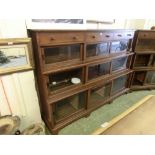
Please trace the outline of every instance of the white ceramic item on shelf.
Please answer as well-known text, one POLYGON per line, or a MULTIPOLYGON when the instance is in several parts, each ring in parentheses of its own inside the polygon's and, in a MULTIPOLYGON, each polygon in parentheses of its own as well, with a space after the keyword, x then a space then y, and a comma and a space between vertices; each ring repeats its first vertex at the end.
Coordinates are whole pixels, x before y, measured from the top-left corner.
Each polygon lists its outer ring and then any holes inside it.
POLYGON ((52 85, 56 85, 58 83, 54 81, 53 83, 52 81, 52 85))
POLYGON ((71 82, 74 84, 78 84, 82 81, 78 78, 71 78, 71 82))

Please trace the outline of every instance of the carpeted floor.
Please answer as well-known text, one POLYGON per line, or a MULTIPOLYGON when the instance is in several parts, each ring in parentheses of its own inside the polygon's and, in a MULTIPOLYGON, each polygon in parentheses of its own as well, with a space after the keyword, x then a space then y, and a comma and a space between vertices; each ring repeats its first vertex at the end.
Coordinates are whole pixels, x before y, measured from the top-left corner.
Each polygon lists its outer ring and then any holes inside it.
POLYGON ((100 125, 104 123, 105 122, 109 121, 113 118, 121 113, 127 109, 145 96, 151 94, 155 94, 155 90, 150 90, 152 91, 135 91, 131 93, 124 95, 121 96, 116 99, 110 104, 105 105, 91 113, 89 117, 85 118, 85 117, 78 120, 67 126, 61 130, 60 129, 59 135, 88 135, 92 133, 95 130, 100 127, 100 125))

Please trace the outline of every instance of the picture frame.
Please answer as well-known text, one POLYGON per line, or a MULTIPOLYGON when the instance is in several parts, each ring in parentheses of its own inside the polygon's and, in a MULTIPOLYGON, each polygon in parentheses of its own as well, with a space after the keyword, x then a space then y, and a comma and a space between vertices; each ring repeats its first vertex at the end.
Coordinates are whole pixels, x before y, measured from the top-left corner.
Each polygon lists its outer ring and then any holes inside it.
POLYGON ((31 38, 12 38, 8 39, 0 39, 0 75, 16 72, 28 70, 33 69, 34 67, 33 59, 32 50, 31 38))
POLYGON ((26 25, 27 29, 35 30, 39 29, 40 31, 40 29, 45 30, 77 30, 75 29, 85 30, 86 28, 86 19, 26 19, 26 25))

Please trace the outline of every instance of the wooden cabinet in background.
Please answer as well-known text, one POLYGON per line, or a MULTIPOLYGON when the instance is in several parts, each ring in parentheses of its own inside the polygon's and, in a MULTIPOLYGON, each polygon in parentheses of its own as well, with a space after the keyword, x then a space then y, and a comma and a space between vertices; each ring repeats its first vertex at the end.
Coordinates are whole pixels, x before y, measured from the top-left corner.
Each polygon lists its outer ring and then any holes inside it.
POLYGON ((67 31, 31 30, 30 32, 33 42, 34 51, 36 66, 36 70, 38 82, 41 105, 42 116, 44 120, 51 132, 56 134, 61 128, 80 118, 88 115, 97 108, 109 102, 118 96, 125 93, 129 90, 132 70, 130 70, 131 61, 133 53, 131 51, 131 46, 134 33, 132 30, 103 30, 97 31, 93 30, 73 31, 67 31))
POLYGON ((149 30, 138 30, 135 32, 135 36, 133 42, 133 50, 131 51, 135 52, 132 67, 134 71, 132 79, 132 84, 131 88, 132 90, 145 89, 151 89, 155 88, 155 31, 149 30))

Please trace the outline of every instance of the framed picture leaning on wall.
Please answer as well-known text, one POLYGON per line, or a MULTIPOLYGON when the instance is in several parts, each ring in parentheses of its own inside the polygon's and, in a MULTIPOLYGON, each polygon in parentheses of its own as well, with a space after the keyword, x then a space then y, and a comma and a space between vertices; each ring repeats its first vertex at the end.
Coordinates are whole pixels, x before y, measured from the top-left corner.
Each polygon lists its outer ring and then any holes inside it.
POLYGON ((86 29, 86 20, 84 19, 26 19, 26 25, 27 29, 40 29, 44 30, 43 29, 47 30, 47 29, 51 30, 49 29, 56 30, 67 30, 86 29))
POLYGON ((11 39, 0 39, 0 75, 5 74, 21 71, 33 69, 34 64, 33 62, 32 49, 31 42, 31 38, 18 38, 20 39, 15 38, 11 39))

